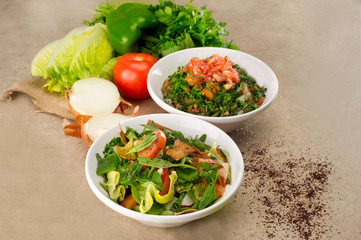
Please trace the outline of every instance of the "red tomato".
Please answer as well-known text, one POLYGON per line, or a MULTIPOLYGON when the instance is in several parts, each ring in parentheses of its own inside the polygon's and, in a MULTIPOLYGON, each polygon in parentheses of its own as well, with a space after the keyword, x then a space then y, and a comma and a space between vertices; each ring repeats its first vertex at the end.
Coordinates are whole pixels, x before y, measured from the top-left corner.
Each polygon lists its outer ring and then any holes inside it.
POLYGON ((128 53, 121 56, 117 61, 114 67, 113 71, 113 75, 114 81, 118 88, 121 93, 126 97, 134 99, 144 99, 150 97, 147 87, 147 76, 150 69, 158 60, 153 56, 149 54, 143 53, 128 53))
POLYGON ((256 103, 258 106, 262 105, 265 99, 265 97, 261 97, 256 103))
MULTIPOLYGON (((152 144, 150 146, 143 150, 139 152, 138 151, 138 156, 141 157, 151 158, 155 158, 161 150, 164 150, 166 146, 166 136, 163 131, 159 130, 153 132, 156 136, 156 138, 152 144)), ((138 140, 134 142, 136 143, 135 144, 139 141, 138 140)))
MULTIPOLYGON (((223 163, 223 164, 225 168, 219 163, 217 161, 209 159, 204 159, 200 158, 199 161, 199 162, 203 162, 207 163, 211 165, 219 165, 220 167, 219 169, 218 167, 218 172, 220 175, 220 179, 221 180, 217 179, 215 189, 215 191, 218 197, 219 197, 223 196, 227 179, 228 177, 229 164, 227 163, 223 163)), ((199 172, 203 169, 198 166, 198 170, 199 172)), ((202 181, 205 182, 205 180, 202 181)))
POLYGON ((160 195, 164 195, 168 194, 170 186, 170 180, 169 175, 170 177, 171 173, 169 169, 170 168, 163 168, 162 175, 161 173, 162 182, 162 186, 164 190, 161 193, 160 191, 160 195))

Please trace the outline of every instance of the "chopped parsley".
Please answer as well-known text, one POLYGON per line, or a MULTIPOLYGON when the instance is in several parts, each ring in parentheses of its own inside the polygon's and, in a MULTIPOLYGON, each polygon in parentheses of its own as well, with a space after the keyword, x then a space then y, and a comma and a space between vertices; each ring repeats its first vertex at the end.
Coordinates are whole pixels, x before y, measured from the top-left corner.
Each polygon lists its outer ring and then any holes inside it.
POLYGON ((232 66, 238 73, 240 81, 235 83, 229 90, 223 87, 224 83, 215 81, 191 85, 186 81, 187 73, 183 71, 184 67, 179 67, 178 71, 169 76, 167 80, 163 84, 162 92, 164 101, 168 104, 182 111, 198 115, 216 117, 234 116, 252 111, 260 107, 259 101, 261 98, 265 99, 265 93, 267 89, 258 85, 253 77, 249 76, 245 70, 236 64, 232 66), (210 89, 214 95, 213 99, 209 99, 204 96, 203 91, 206 88, 210 89), (249 92, 248 94, 243 94, 242 91, 247 85, 249 92))

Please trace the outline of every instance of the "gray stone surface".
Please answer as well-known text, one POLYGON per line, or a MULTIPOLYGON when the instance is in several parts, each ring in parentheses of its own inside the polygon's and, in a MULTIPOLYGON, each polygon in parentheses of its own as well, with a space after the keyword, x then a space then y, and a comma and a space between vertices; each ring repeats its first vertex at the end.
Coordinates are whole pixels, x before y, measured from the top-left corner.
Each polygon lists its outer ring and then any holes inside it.
MULTIPOLYGON (((230 134, 244 154, 245 166, 249 167, 259 156, 255 151, 266 149, 265 159, 279 174, 283 168, 281 163, 307 161, 314 167, 320 162, 329 164, 331 171, 324 186, 324 192, 317 192, 316 199, 311 199, 309 205, 318 203, 325 212, 311 219, 315 226, 308 228, 311 235, 304 235, 295 221, 287 223, 289 206, 297 201, 297 196, 283 206, 275 204, 268 206, 262 199, 266 197, 276 200, 275 191, 270 191, 276 180, 267 175, 263 176, 264 187, 260 185, 261 177, 247 168, 244 184, 229 205, 213 215, 178 228, 166 229, 148 227, 120 215, 103 205, 91 191, 85 179, 84 164, 87 148, 79 139, 67 137, 62 132, 62 119, 54 115, 38 112, 28 95, 16 94, 12 102, 0 101, 0 203, 0 239, 215 239, 359 239, 361 235, 361 149, 361 105, 360 2, 355 0, 281 1, 250 0, 200 1, 194 0, 194 6, 207 6, 216 19, 226 22, 230 36, 241 50, 261 59, 273 69, 279 79, 280 89, 278 97, 272 106, 258 117, 246 123, 238 130, 230 134), (269 215, 272 209, 279 211, 282 216, 275 220, 269 215)), ((36 0, 21 1, 1 0, 0 5, 0 92, 4 91, 14 83, 30 77, 30 64, 37 51, 50 42, 63 36, 72 29, 81 25, 82 20, 91 16, 90 12, 99 1, 71 0, 54 1, 36 0)), ((311 169, 297 168, 297 172, 311 173, 311 169)), ((289 181, 297 183, 298 179, 292 177, 289 181)), ((188 1, 176 1, 182 5, 188 1)))

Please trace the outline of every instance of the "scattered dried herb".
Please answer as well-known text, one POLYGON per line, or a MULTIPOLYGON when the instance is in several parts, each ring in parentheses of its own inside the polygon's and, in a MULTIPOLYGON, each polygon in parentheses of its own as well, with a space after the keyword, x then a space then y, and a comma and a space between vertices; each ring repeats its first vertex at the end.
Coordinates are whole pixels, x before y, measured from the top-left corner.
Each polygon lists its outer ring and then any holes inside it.
POLYGON ((268 238, 279 238, 280 232, 287 234, 281 237, 294 237, 307 240, 312 239, 321 239, 331 228, 323 218, 329 216, 327 201, 327 194, 329 182, 329 177, 333 170, 331 162, 325 157, 312 153, 311 149, 305 149, 302 151, 290 151, 283 147, 284 143, 282 140, 278 142, 270 143, 265 146, 258 143, 249 144, 243 153, 245 164, 245 175, 243 185, 247 191, 253 192, 255 197, 251 203, 250 213, 258 212, 268 238))

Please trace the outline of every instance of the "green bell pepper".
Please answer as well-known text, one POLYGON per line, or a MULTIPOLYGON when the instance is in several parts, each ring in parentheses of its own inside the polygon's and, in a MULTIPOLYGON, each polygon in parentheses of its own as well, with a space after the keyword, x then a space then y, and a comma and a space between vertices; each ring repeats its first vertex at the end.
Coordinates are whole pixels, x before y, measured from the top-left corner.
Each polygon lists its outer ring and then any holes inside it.
POLYGON ((155 27, 157 23, 157 19, 155 15, 149 10, 149 6, 144 4, 138 3, 125 3, 120 5, 117 9, 111 12, 106 19, 106 23, 108 30, 109 39, 112 46, 118 54, 122 55, 129 52, 135 52, 139 51, 139 46, 136 44, 142 35, 142 30, 150 28, 155 27))

